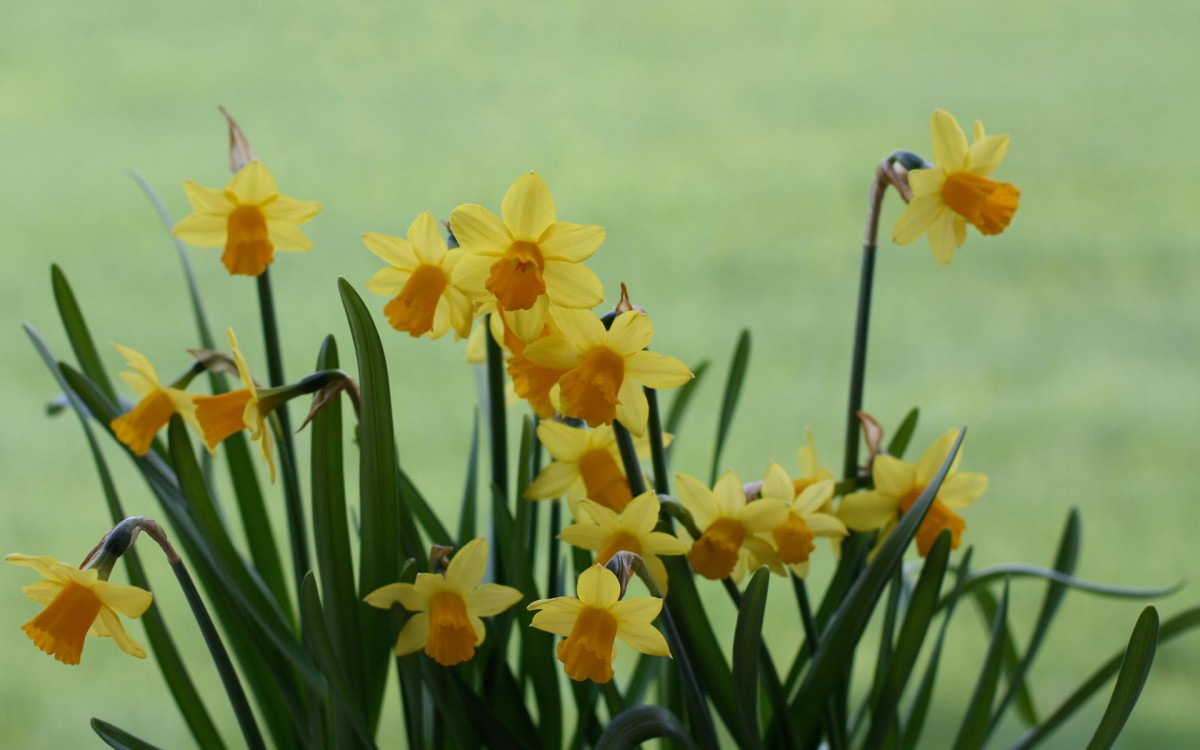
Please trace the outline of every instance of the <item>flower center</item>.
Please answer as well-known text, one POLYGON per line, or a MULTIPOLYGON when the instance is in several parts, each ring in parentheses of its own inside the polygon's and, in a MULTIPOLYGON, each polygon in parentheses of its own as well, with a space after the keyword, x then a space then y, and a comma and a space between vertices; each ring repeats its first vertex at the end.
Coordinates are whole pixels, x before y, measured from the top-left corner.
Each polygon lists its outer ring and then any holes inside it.
POLYGON ((594 607, 586 607, 581 612, 566 639, 557 646, 557 658, 564 663, 564 672, 573 680, 580 681, 588 679, 601 684, 609 682, 613 676, 612 664, 614 643, 618 626, 616 619, 608 610, 594 607))
POLYGON ((461 595, 448 591, 444 591, 432 596, 429 612, 429 630, 425 647, 426 654, 444 666, 451 666, 471 659, 474 654, 477 636, 468 616, 465 601, 461 595))
POLYGON ((789 512, 787 519, 784 523, 774 529, 773 534, 777 549, 777 553, 781 561, 786 564, 791 565, 807 562, 811 553, 814 549, 814 534, 801 516, 793 512, 789 512))
POLYGON ((234 209, 228 217, 225 251, 222 257, 222 262, 231 274, 260 275, 273 260, 273 246, 269 238, 265 217, 258 206, 242 205, 234 209))
POLYGON ((172 401, 165 391, 156 389, 141 400, 137 406, 125 415, 111 421, 111 426, 118 440, 125 444, 138 456, 146 456, 156 434, 169 420, 175 409, 172 401))
POLYGON ((1018 206, 1020 192, 1012 185, 998 182, 969 172, 956 172, 947 175, 942 191, 942 199, 946 205, 972 223, 985 235, 999 234, 1008 226, 1018 206))
POLYGON ((595 562, 597 564, 606 564, 617 552, 626 551, 640 555, 642 554, 642 548, 639 539, 626 531, 620 531, 612 536, 598 553, 595 562))
POLYGON ((398 295, 384 307, 384 312, 393 328, 399 331, 406 331, 413 337, 418 337, 432 330, 436 310, 448 282, 445 272, 440 267, 429 264, 421 264, 412 274, 398 295))
POLYGON ((738 520, 728 517, 721 517, 714 521, 694 543, 688 554, 688 559, 696 573, 713 580, 719 580, 729 576, 738 560, 739 552, 746 535, 745 527, 738 520))
POLYGON ((583 478, 588 498, 618 513, 622 512, 632 499, 631 491, 627 480, 620 467, 606 448, 587 450, 578 461, 580 473, 583 478))
MULTIPOLYGON (((951 532, 951 549, 958 549, 962 533, 966 528, 966 523, 961 517, 943 505, 939 499, 935 498, 916 535, 918 550, 921 556, 927 556, 942 529, 949 528, 951 532)), ((900 499, 901 514, 907 513, 926 487, 919 487, 912 490, 900 499)))
POLYGON ((66 664, 79 664, 85 637, 100 611, 101 602, 91 590, 72 581, 67 584, 41 613, 21 627, 38 648, 66 664))
POLYGON ((610 424, 616 416, 616 407, 619 402, 618 393, 624 377, 625 362, 622 356, 604 346, 591 350, 579 366, 563 374, 559 382, 563 414, 584 419, 591 428, 603 424, 610 424))
POLYGON ((509 310, 520 310, 532 308, 539 296, 545 293, 546 287, 542 275, 545 265, 545 261, 537 245, 531 242, 517 241, 512 245, 504 256, 492 265, 490 275, 484 286, 497 298, 503 308, 509 310))
POLYGON ((197 396, 194 400, 196 407, 196 417, 201 427, 206 444, 211 449, 233 434, 247 428, 244 417, 247 405, 252 398, 248 389, 241 389, 216 396, 197 396))

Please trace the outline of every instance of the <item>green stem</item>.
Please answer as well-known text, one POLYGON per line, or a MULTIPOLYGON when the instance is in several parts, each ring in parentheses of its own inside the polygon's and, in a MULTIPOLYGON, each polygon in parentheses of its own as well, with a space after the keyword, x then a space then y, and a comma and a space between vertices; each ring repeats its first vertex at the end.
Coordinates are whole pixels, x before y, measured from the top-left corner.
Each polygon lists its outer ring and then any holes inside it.
MULTIPOLYGON (((507 504, 508 492, 507 445, 503 354, 499 344, 490 333, 490 315, 485 324, 487 389, 492 475, 492 481, 507 504)), ((493 537, 495 537, 495 528, 493 524, 493 537)))
POLYGON ((647 399, 649 410, 648 426, 650 437, 652 466, 654 474, 655 491, 659 494, 670 494, 663 430, 656 390, 646 386, 644 390, 647 399))
POLYGON ((636 497, 647 491, 643 475, 632 437, 625 426, 618 421, 614 420, 612 426, 620 454, 632 495, 636 497))

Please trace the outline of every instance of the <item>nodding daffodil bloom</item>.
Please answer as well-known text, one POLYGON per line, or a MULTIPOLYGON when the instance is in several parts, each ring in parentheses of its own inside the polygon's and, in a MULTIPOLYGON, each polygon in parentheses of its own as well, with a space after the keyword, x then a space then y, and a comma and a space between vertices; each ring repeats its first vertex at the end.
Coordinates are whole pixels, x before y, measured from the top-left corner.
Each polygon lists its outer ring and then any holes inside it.
POLYGON ((158 431, 169 421, 172 414, 179 413, 188 424, 199 430, 199 424, 196 419, 193 396, 179 389, 161 385, 155 369, 143 355, 132 349, 114 344, 114 348, 125 358, 132 371, 124 371, 118 374, 139 396, 140 401, 131 411, 111 421, 110 426, 116 437, 136 455, 145 457, 158 431))
MULTIPOLYGON (((498 314, 492 319, 498 324, 493 327, 502 331, 501 337, 510 354, 506 362, 506 368, 509 374, 516 394, 527 401, 540 418, 547 419, 553 417, 556 411, 550 396, 552 390, 566 370, 556 369, 543 366, 533 362, 524 356, 525 344, 503 323, 502 315, 498 314)), ((547 326, 542 336, 550 335, 552 317, 547 319, 547 326)))
POLYGON ((426 654, 443 666, 452 666, 472 659, 477 646, 484 641, 486 630, 481 617, 499 614, 519 601, 523 594, 514 588, 493 583, 481 584, 487 567, 488 545, 486 538, 477 538, 462 547, 451 559, 445 573, 418 573, 414 583, 396 583, 381 587, 365 597, 366 603, 379 609, 389 609, 396 603, 415 613, 407 621, 399 634, 395 649, 398 656, 410 654, 423 648, 426 654))
POLYGON ((641 597, 620 601, 621 586, 615 574, 603 566, 595 565, 582 572, 577 580, 576 597, 561 597, 539 600, 528 605, 528 609, 536 612, 531 626, 566 638, 557 647, 557 657, 564 665, 564 672, 574 681, 590 680, 603 685, 614 677, 612 666, 615 656, 615 641, 618 637, 628 646, 641 653, 659 656, 670 656, 669 648, 661 633, 651 624, 661 611, 663 600, 656 597, 641 597))
POLYGON ((364 233, 363 240, 368 249, 391 265, 379 271, 367 283, 367 288, 374 293, 395 297, 383 309, 393 329, 418 337, 427 334, 436 340, 453 327, 458 339, 469 336, 475 306, 461 291, 450 285, 450 274, 465 252, 459 248, 449 249, 432 214, 426 210, 411 224, 406 239, 375 233, 364 233))
POLYGON ((259 276, 273 261, 274 251, 306 251, 312 248, 311 240, 297 227, 310 221, 321 210, 318 203, 299 200, 280 194, 274 178, 261 162, 252 161, 241 168, 223 190, 207 188, 190 181, 183 184, 193 211, 175 226, 173 235, 197 247, 224 247, 222 262, 230 274, 259 276))
POLYGON ((4 559, 13 564, 31 567, 46 579, 21 588, 30 599, 46 607, 42 612, 24 625, 22 629, 38 648, 65 664, 79 664, 86 634, 111 637, 121 650, 138 658, 146 658, 146 651, 126 633, 117 613, 133 618, 140 617, 152 603, 152 594, 138 587, 115 584, 100 579, 97 569, 80 569, 50 557, 9 554, 4 559))
POLYGON ((782 466, 773 462, 768 467, 762 487, 762 498, 778 498, 786 503, 788 512, 784 521, 770 530, 768 536, 780 561, 789 567, 797 577, 805 578, 809 570, 809 557, 815 548, 814 539, 818 536, 840 539, 849 533, 843 521, 821 510, 831 504, 835 483, 831 478, 807 485, 797 496, 794 490, 795 484, 782 466))
POLYGON ((766 565, 781 576, 786 574, 782 564, 769 542, 759 536, 787 521, 789 504, 781 498, 764 498, 747 503, 742 483, 733 471, 727 471, 718 480, 714 488, 710 489, 698 479, 688 474, 676 474, 676 481, 681 502, 692 516, 701 537, 693 542, 687 557, 693 569, 702 576, 714 580, 730 577, 739 584, 747 570, 766 565))
POLYGON ((537 430, 538 439, 555 461, 547 465, 525 491, 525 497, 534 500, 557 498, 566 493, 575 518, 580 518, 579 503, 585 497, 617 514, 623 512, 632 499, 629 483, 622 467, 614 433, 612 427, 602 425, 593 430, 573 427, 559 422, 545 420, 540 423, 537 430))
POLYGON ((456 265, 452 278, 454 284, 474 300, 493 299, 505 314, 507 323, 521 340, 529 343, 541 335, 551 304, 567 308, 589 309, 603 301, 603 287, 596 275, 581 263, 598 249, 606 236, 603 227, 558 222, 554 200, 544 180, 534 172, 517 178, 504 197, 501 210, 503 220, 480 205, 461 205, 453 211, 450 222, 453 234, 467 255, 456 265))
POLYGON ((227 329, 227 335, 239 375, 245 388, 214 396, 195 396, 196 414, 207 447, 212 452, 221 441, 244 429, 250 430, 250 437, 259 444, 262 458, 268 463, 272 484, 275 480, 275 467, 271 434, 266 422, 267 412, 260 408, 259 394, 232 329, 227 329))
POLYGON ((605 565, 616 553, 624 550, 639 555, 663 596, 668 592, 667 570, 657 555, 684 555, 689 549, 688 543, 670 534, 654 531, 659 517, 660 504, 656 493, 646 492, 633 499, 620 514, 591 500, 583 499, 581 503, 590 521, 583 521, 567 527, 559 534, 562 540, 574 546, 598 552, 595 564, 605 565))
MULTIPOLYGON (((858 531, 882 530, 876 548, 884 541, 901 518, 915 503, 947 457, 958 434, 957 429, 951 429, 935 442, 915 465, 885 454, 876 455, 872 467, 874 489, 851 494, 843 498, 838 515, 848 528, 858 531)), ((916 536, 920 556, 926 556, 943 529, 950 529, 952 549, 958 548, 966 523, 956 512, 972 505, 988 488, 988 479, 984 474, 956 472, 962 456, 961 449, 953 462, 916 536)))
POLYGON ((926 231, 935 257, 941 264, 949 263, 955 251, 965 240, 967 222, 973 224, 985 235, 999 234, 1007 227, 1018 207, 1020 193, 1013 185, 992 180, 988 176, 998 168, 1008 148, 1008 135, 986 136, 982 123, 975 122, 973 143, 968 147, 965 135, 953 116, 938 109, 932 116, 932 133, 935 168, 909 172, 909 181, 914 197, 893 228, 893 240, 902 245, 909 244, 926 231))
POLYGON ((593 428, 617 419, 634 435, 640 437, 645 433, 648 416, 648 402, 641 386, 663 389, 682 386, 694 376, 679 359, 646 350, 651 340, 653 329, 648 317, 640 311, 628 311, 617 316, 607 332, 599 318, 589 311, 561 310, 554 318, 560 332, 530 343, 524 351, 526 359, 546 367, 568 370, 559 378, 558 389, 559 411, 564 415, 583 419, 593 428))

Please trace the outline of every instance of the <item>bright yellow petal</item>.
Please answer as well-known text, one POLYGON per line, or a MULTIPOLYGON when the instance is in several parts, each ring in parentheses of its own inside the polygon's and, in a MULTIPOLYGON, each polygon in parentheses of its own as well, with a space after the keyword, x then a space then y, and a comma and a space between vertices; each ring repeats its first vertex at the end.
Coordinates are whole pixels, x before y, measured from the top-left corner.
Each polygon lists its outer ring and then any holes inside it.
POLYGON ((661 633, 655 628, 649 624, 622 621, 618 624, 617 637, 631 648, 645 654, 657 656, 670 656, 669 647, 661 633))
MULTIPOLYGON (((644 539, 643 553, 642 558, 648 572, 658 588, 659 592, 665 597, 668 593, 669 577, 665 566, 659 557, 651 552, 648 546, 650 540, 644 539)), ((684 554, 691 545, 664 533, 657 532, 650 537, 661 536, 671 538, 678 546, 682 546, 683 552, 665 552, 665 554, 684 554)))
POLYGON ((47 605, 61 592, 65 584, 59 581, 51 580, 41 580, 22 587, 21 590, 27 597, 38 604, 47 605))
POLYGON ((593 311, 558 307, 554 307, 552 316, 559 335, 585 351, 605 345, 607 334, 603 324, 593 311))
POLYGON ((227 328, 227 337, 237 368, 239 376, 244 386, 251 394, 252 400, 256 400, 257 396, 257 389, 252 377, 250 376, 248 366, 239 346, 236 336, 232 328, 227 328))
POLYGON ((661 612, 663 600, 652 596, 627 599, 615 603, 608 609, 620 624, 625 622, 646 624, 653 622, 661 612))
POLYGON ((152 593, 135 586, 115 584, 107 581, 98 581, 91 586, 93 592, 103 605, 130 618, 138 618, 147 610, 153 601, 152 593))
POLYGON ((943 110, 938 110, 933 113, 931 124, 932 129, 933 151, 936 164, 948 170, 955 171, 963 169, 966 163, 967 147, 966 137, 953 116, 943 110))
POLYGON ((907 245, 924 233, 939 216, 946 209, 939 195, 924 195, 915 197, 908 205, 893 227, 892 236, 894 242, 900 245, 907 245))
POLYGON ((564 222, 556 222, 546 229, 538 241, 539 250, 547 261, 564 261, 577 264, 587 259, 598 249, 605 239, 605 229, 601 226, 576 224, 564 222))
POLYGON ((733 470, 726 470, 718 479, 713 488, 713 494, 716 499, 720 515, 736 517, 746 504, 745 494, 741 480, 733 470))
POLYGON ((679 473, 675 475, 677 491, 681 502, 691 514, 697 526, 702 530, 706 529, 721 513, 716 499, 711 490, 699 479, 689 474, 679 473))
POLYGON ((523 352, 525 357, 536 364, 553 369, 566 370, 576 367, 584 361, 584 355, 574 343, 562 336, 548 336, 533 342, 523 352))
POLYGON ((492 266, 498 260, 493 256, 467 253, 455 266, 451 275, 451 283, 467 296, 476 300, 488 299, 491 294, 486 287, 486 283, 490 275, 492 266))
POLYGON ((894 497, 900 497, 907 493, 917 484, 915 466, 889 455, 879 455, 873 460, 872 471, 876 491, 894 497))
POLYGON ((194 212, 200 214, 211 214, 224 217, 231 213, 235 207, 234 203, 230 201, 223 190, 208 188, 191 181, 185 181, 183 186, 189 202, 194 212))
POLYGON ((670 555, 685 554, 689 551, 691 544, 679 538, 663 532, 654 531, 642 536, 641 541, 646 558, 655 555, 670 555))
POLYGON ((794 505, 795 509, 803 516, 813 513, 832 500, 835 484, 832 480, 824 480, 810 485, 804 489, 796 499, 794 505))
POLYGON ((581 573, 577 581, 576 596, 584 605, 605 609, 617 602, 620 595, 620 585, 615 575, 602 565, 594 565, 581 573))
POLYGON ((647 315, 639 311, 631 310, 622 313, 615 318, 609 330, 607 340, 607 346, 622 356, 627 357, 648 347, 652 339, 653 327, 647 315))
POLYGON ((445 577, 448 590, 464 595, 480 584, 486 572, 488 557, 488 543, 486 538, 480 537, 469 542, 454 554, 446 571, 445 577))
POLYGON ((441 228, 431 212, 425 211, 417 217, 408 230, 408 237, 414 247, 416 254, 422 261, 434 265, 440 265, 448 251, 448 245, 441 232, 441 228))
POLYGON ((17 553, 10 553, 3 559, 13 564, 32 568, 39 574, 48 579, 65 583, 72 579, 63 572, 62 568, 68 567, 51 556, 34 556, 17 553))
POLYGON ((109 608, 102 606, 99 612, 99 616, 108 634, 122 651, 138 658, 145 659, 147 654, 143 647, 128 635, 116 614, 109 608))
POLYGON ((781 499, 790 504, 794 494, 794 486, 792 480, 785 469, 776 462, 771 462, 765 473, 762 488, 761 497, 781 499))
POLYGON ((961 510, 970 506, 986 492, 990 483, 986 474, 965 472, 955 474, 947 478, 939 490, 938 499, 949 510, 961 510))
POLYGON ((658 389, 666 389, 680 387, 693 379, 694 375, 682 361, 653 351, 644 350, 635 353, 626 360, 626 376, 646 386, 658 389))
POLYGON ((468 254, 478 254, 497 257, 504 255, 513 243, 513 237, 500 218, 480 205, 469 204, 459 206, 453 211, 450 219, 452 232, 460 245, 468 254))
POLYGON ((561 497, 580 476, 577 465, 570 463, 555 462, 544 467, 533 482, 526 488, 525 497, 531 500, 545 500, 561 497))
POLYGON ((848 528, 858 531, 871 531, 882 527, 896 519, 899 509, 898 500, 875 491, 864 491, 851 494, 844 497, 838 512, 838 518, 842 520, 848 528))
POLYGON ((264 165, 258 161, 253 161, 242 167, 234 177, 227 188, 227 192, 232 192, 240 204, 247 205, 259 205, 264 203, 269 199, 278 196, 279 192, 277 185, 273 177, 264 165))
POLYGON ((174 236, 191 245, 202 248, 224 246, 227 240, 227 233, 228 223, 226 217, 194 213, 181 220, 171 231, 174 236))
POLYGON ((788 515, 788 503, 784 500, 773 498, 762 498, 747 504, 738 515, 739 519, 749 532, 754 533, 770 531, 784 522, 788 515))
POLYGON ((367 289, 373 293, 388 296, 394 296, 400 293, 412 275, 412 271, 391 267, 386 267, 379 270, 366 284, 367 289))
MULTIPOLYGON (((927 485, 933 478, 949 454, 958 435, 958 429, 952 428, 939 437, 937 441, 927 449, 916 466, 915 473, 915 483, 921 486, 927 485)), ((960 449, 949 469, 948 476, 955 472, 964 452, 960 449)))
POLYGON ((914 196, 921 197, 932 195, 939 197, 944 185, 946 172, 942 167, 935 167, 931 169, 920 169, 909 172, 908 177, 909 184, 913 192, 914 196))
POLYGON ((559 597, 554 599, 539 600, 530 604, 527 608, 536 612, 530 626, 553 634, 565 637, 569 635, 584 607, 583 603, 573 597, 559 597))
POLYGON ((515 335, 525 343, 533 342, 542 336, 548 311, 549 302, 545 295, 540 295, 531 308, 520 310, 504 310, 505 322, 515 335))
POLYGON ((537 242, 541 236, 556 220, 555 204, 549 189, 544 180, 533 171, 517 179, 509 189, 503 199, 501 211, 505 224, 511 232, 514 239, 529 242, 537 242))
POLYGON ((267 220, 279 220, 297 224, 302 224, 306 223, 316 216, 320 210, 320 204, 316 202, 299 200, 285 195, 280 195, 261 208, 267 220))
POLYGON ((399 604, 408 610, 418 612, 428 610, 430 605, 430 597, 418 592, 412 583, 393 583, 379 588, 369 594, 364 600, 369 605, 376 608, 388 610, 395 604, 399 604))
POLYGON ((625 377, 618 392, 619 403, 616 408, 616 417, 629 431, 635 437, 640 437, 645 434, 649 413, 648 402, 641 385, 630 377, 625 377))
POLYGON ((538 439, 549 454, 559 461, 577 462, 580 458, 589 448, 588 431, 551 420, 542 420, 539 424, 537 430, 538 439))
POLYGON ((972 144, 968 152, 967 161, 967 171, 983 176, 987 176, 997 169, 1005 156, 1009 145, 1009 135, 994 135, 978 140, 972 144))
POLYGON ((584 265, 556 260, 547 260, 543 272, 543 279, 546 285, 546 295, 554 304, 564 307, 578 309, 589 309, 601 303, 604 297, 603 286, 596 274, 584 265))
MULTIPOLYGON (((579 548, 592 551, 597 551, 604 547, 612 536, 611 532, 591 523, 577 523, 566 527, 559 533, 559 538, 566 543, 579 548)), ((590 515, 593 510, 604 507, 586 500, 581 502, 590 515)))
POLYGON ((471 591, 464 597, 468 611, 471 615, 480 616, 491 616, 499 614, 520 601, 523 595, 520 591, 514 588, 492 583, 487 583, 471 591))
POLYGON ((146 357, 140 353, 130 348, 113 343, 112 347, 118 351, 132 369, 155 384, 159 383, 158 375, 155 369, 146 357))
POLYGON ((411 242, 405 239, 377 233, 369 232, 362 235, 363 244, 373 253, 392 266, 403 270, 410 271, 414 270, 420 263, 411 242))
POLYGON ((395 648, 396 656, 404 656, 423 649, 427 642, 429 630, 429 615, 425 612, 420 612, 409 618, 399 634, 395 648))
POLYGON ((659 516, 660 504, 657 495, 653 492, 646 492, 632 499, 621 514, 621 524, 631 533, 636 536, 643 536, 651 532, 657 524, 659 516))
POLYGON ((928 236, 931 248, 938 263, 943 265, 947 264, 952 260, 955 249, 961 244, 956 235, 954 227, 954 219, 956 215, 948 209, 941 212, 928 227, 928 236))
POLYGON ((313 249, 312 241, 296 224, 282 220, 268 219, 266 223, 269 237, 276 251, 307 251, 313 249))

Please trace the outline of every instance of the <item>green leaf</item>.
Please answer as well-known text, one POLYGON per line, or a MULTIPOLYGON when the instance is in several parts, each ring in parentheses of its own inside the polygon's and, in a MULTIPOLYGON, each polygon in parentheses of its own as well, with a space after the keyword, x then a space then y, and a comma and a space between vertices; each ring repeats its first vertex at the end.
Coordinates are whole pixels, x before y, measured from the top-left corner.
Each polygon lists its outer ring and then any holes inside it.
POLYGON ((104 367, 71 287, 59 266, 55 263, 51 268, 53 292, 66 334, 82 371, 95 383, 109 400, 117 402, 116 393, 104 367))
POLYGON ((1152 666, 1159 638, 1159 617, 1154 606, 1147 606, 1139 617, 1128 644, 1110 701, 1088 746, 1088 750, 1106 750, 1114 744, 1138 700, 1152 666))
POLYGON ((887 447, 887 453, 900 459, 904 454, 915 431, 919 418, 919 408, 914 407, 908 413, 897 428, 887 447))
POLYGON ((459 547, 477 537, 477 500, 478 468, 479 428, 479 412, 476 408, 473 418, 472 434, 468 456, 466 475, 461 506, 458 539, 459 547))
POLYGON ((454 539, 407 474, 403 469, 398 469, 398 484, 402 501, 405 507, 409 508, 417 521, 425 531, 432 543, 445 546, 453 546, 454 539))
MULTIPOLYGON (((1014 678, 1017 672, 1020 660, 1014 636, 1006 622, 1005 644, 1003 656, 1004 673, 1009 683, 1017 685, 1016 706, 1023 719, 1030 721, 1030 717, 1037 717, 1037 712, 1029 686, 1024 682, 1017 682, 1014 678)), ((998 602, 989 589, 983 588, 970 592, 977 604, 982 618, 982 625, 989 634, 998 609, 998 602)))
POLYGON ((301 618, 304 628, 305 638, 314 657, 331 684, 339 718, 345 716, 364 747, 374 747, 374 741, 363 711, 364 705, 353 692, 339 658, 335 651, 326 622, 326 615, 322 608, 315 577, 311 571, 305 577, 301 586, 301 618))
POLYGON ((734 633, 732 674, 734 687, 740 711, 751 742, 748 747, 756 748, 761 746, 758 717, 759 669, 759 656, 762 645, 762 629, 770 572, 768 568, 762 567, 756 571, 747 585, 740 604, 734 633))
POLYGON ((508 482, 506 402, 505 371, 502 352, 498 343, 490 333, 490 315, 484 319, 486 355, 486 388, 484 392, 484 404, 487 420, 491 458, 491 483, 497 487, 506 503, 509 490, 508 482))
POLYGON ((107 744, 116 750, 158 750, 157 746, 151 744, 111 724, 96 718, 91 718, 91 726, 98 736, 107 744))
POLYGON ((729 432, 744 383, 751 349, 751 337, 748 329, 743 329, 739 337, 731 363, 722 402, 717 429, 709 485, 715 484, 726 440, 729 432))
POLYGON ((1009 590, 1007 581, 993 624, 990 644, 978 679, 954 745, 955 750, 971 750, 982 747, 986 740, 988 724, 1002 667, 1003 655, 1008 642, 1007 617, 1009 598, 1009 590))
POLYGON ((659 706, 646 705, 629 708, 612 718, 595 746, 595 750, 629 750, 639 747, 641 743, 656 738, 670 739, 691 750, 696 746, 677 717, 666 709, 659 706))
MULTIPOLYGON (((983 568, 973 574, 966 584, 964 593, 973 591, 999 579, 1010 578, 1035 577, 1063 584, 1070 588, 1089 593, 1107 597, 1130 599, 1147 599, 1163 597, 1178 591, 1183 585, 1182 581, 1171 586, 1149 587, 1126 587, 1102 584, 1081 580, 1050 569, 1032 565, 1017 563, 1012 563, 983 568)), ((944 608, 948 601, 944 598, 939 602, 938 609, 944 608)))

